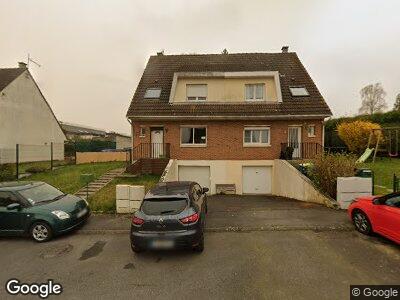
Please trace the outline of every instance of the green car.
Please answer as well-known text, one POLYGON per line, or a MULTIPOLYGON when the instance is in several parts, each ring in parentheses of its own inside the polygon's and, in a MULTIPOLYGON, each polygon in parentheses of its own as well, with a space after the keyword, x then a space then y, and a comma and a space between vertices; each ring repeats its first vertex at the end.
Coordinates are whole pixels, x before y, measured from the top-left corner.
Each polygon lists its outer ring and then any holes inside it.
POLYGON ((38 242, 44 242, 49 240, 54 236, 73 230, 85 222, 90 215, 90 209, 87 202, 81 198, 73 195, 65 194, 49 184, 42 182, 21 182, 10 182, 0 183, 0 236, 19 236, 28 235, 38 242))

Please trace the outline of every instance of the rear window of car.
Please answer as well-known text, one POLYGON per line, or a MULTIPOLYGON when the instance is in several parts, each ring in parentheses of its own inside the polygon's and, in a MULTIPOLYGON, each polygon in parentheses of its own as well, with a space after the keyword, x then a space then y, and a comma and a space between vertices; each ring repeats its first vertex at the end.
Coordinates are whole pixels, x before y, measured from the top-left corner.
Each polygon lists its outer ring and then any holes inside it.
POLYGON ((169 215, 178 214, 186 208, 187 204, 187 199, 174 198, 170 198, 166 199, 165 198, 161 199, 145 199, 142 204, 141 209, 145 214, 150 215, 169 215))

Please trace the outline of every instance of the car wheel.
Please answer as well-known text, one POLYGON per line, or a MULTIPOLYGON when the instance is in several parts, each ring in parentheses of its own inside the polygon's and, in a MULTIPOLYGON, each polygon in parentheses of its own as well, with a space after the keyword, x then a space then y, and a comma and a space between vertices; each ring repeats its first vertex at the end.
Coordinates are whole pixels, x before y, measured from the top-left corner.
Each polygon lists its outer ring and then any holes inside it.
POLYGON ((143 249, 136 246, 132 244, 131 243, 131 248, 133 252, 138 253, 143 252, 143 249))
POLYGON ((47 223, 43 222, 38 222, 33 225, 32 226, 30 232, 31 237, 37 242, 45 242, 49 241, 52 237, 52 230, 50 226, 47 223))
POLYGON ((353 221, 354 225, 358 231, 364 234, 368 235, 372 233, 372 227, 370 222, 366 214, 361 211, 355 211, 353 214, 353 221))
POLYGON ((193 250, 196 252, 200 252, 199 253, 203 252, 204 248, 204 236, 203 233, 200 239, 199 244, 194 247, 193 246, 193 250))

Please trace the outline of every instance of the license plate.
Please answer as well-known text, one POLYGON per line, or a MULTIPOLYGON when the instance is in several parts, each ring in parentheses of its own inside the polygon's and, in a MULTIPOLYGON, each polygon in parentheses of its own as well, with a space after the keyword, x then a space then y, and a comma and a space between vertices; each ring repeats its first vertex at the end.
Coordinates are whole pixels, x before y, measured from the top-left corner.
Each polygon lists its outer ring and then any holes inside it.
POLYGON ((174 244, 175 243, 171 240, 153 240, 151 244, 152 248, 157 249, 168 249, 173 248, 174 244))
POLYGON ((79 218, 86 214, 87 212, 87 208, 84 208, 84 209, 77 213, 77 218, 79 218))

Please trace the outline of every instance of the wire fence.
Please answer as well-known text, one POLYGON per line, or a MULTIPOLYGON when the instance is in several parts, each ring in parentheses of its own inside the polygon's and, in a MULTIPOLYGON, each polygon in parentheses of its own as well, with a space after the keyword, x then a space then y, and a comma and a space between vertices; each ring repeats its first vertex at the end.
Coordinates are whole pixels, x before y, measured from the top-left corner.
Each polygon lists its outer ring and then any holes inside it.
MULTIPOLYGON (((81 152, 88 153, 100 153, 100 156, 114 156, 118 154, 109 152, 123 152, 123 160, 129 165, 132 159, 130 149, 122 150, 115 149, 115 143, 107 141, 88 141, 67 141, 63 143, 54 143, 50 142, 39 145, 25 144, 16 144, 11 147, 0 147, 0 181, 8 181, 23 178, 31 174, 43 172, 47 170, 52 170, 62 165, 71 164, 76 164, 77 160, 77 153, 81 152)), ((116 159, 109 160, 105 159, 101 160, 95 159, 87 162, 93 162, 112 161, 116 159)))
POLYGON ((51 142, 40 145, 16 144, 15 147, 0 148, 0 179, 6 179, 10 180, 11 178, 18 179, 20 178, 22 174, 29 173, 35 173, 47 170, 51 170, 58 165, 65 164, 64 143, 53 143, 51 142))

